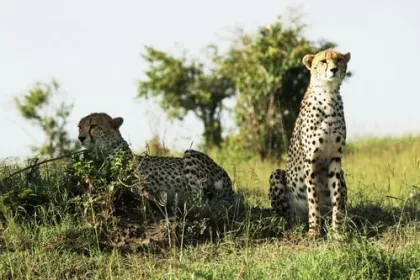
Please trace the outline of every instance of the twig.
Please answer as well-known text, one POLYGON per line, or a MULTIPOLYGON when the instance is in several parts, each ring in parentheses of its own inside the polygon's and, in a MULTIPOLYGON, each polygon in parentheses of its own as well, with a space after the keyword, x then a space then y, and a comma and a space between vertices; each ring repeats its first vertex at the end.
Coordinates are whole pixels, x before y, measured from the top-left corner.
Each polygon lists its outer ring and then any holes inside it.
POLYGON ((403 201, 405 200, 397 197, 396 197, 388 195, 387 195, 384 197, 393 199, 403 201))
POLYGON ((50 159, 48 159, 38 163, 32 164, 28 166, 13 173, 7 177, 1 180, 2 183, 7 180, 18 174, 19 174, 27 170, 32 169, 36 166, 37 167, 38 167, 43 164, 54 161, 64 158, 79 154, 80 154, 86 151, 87 150, 82 150, 77 152, 76 152, 58 157, 50 159))

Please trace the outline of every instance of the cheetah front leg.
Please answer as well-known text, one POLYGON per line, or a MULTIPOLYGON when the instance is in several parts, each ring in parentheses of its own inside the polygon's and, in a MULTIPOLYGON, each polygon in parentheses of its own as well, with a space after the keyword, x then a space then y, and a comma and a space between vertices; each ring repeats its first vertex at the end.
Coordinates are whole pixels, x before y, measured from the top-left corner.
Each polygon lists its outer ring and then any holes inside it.
POLYGON ((187 183, 186 192, 186 193, 189 198, 194 204, 198 204, 202 202, 204 198, 204 195, 207 184, 207 180, 205 179, 201 176, 197 176, 197 172, 194 170, 190 170, 192 169, 185 168, 184 171, 184 175, 187 183))
POLYGON ((328 168, 328 185, 330 193, 330 197, 332 209, 332 217, 331 228, 335 238, 341 238, 340 232, 342 231, 342 226, 344 217, 346 198, 347 191, 343 172, 341 168, 341 158, 337 157, 333 158, 328 168))
POLYGON ((278 215, 286 219, 286 221, 289 225, 291 223, 291 219, 290 206, 288 200, 288 191, 286 183, 286 171, 281 169, 277 169, 271 173, 269 180, 270 186, 269 197, 272 208, 276 213, 278 215))
POLYGON ((312 238, 318 238, 321 234, 321 219, 318 194, 317 185, 318 179, 317 181, 316 163, 315 165, 316 160, 305 160, 305 175, 306 173, 305 181, 307 193, 308 203, 308 217, 309 227, 308 236, 312 238))

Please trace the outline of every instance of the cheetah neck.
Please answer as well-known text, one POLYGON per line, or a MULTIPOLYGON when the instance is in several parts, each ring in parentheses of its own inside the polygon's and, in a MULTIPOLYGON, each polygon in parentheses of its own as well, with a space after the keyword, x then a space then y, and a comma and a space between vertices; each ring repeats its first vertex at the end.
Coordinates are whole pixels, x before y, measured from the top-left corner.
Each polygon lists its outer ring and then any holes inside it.
POLYGON ((308 91, 317 91, 321 90, 325 92, 325 93, 334 94, 338 94, 340 91, 341 82, 340 80, 334 81, 325 81, 312 78, 311 79, 311 80, 308 87, 308 91))
POLYGON ((344 116, 343 109, 343 105, 342 98, 339 91, 339 87, 333 88, 326 88, 317 86, 313 87, 310 85, 308 88, 302 101, 301 108, 310 107, 310 110, 315 112, 315 117, 320 121, 326 118, 333 117, 344 116))
POLYGON ((312 79, 308 87, 305 95, 306 99, 311 98, 316 98, 314 99, 320 98, 328 100, 339 99, 341 99, 340 92, 340 87, 341 83, 337 84, 338 83, 324 82, 320 82, 316 80, 314 82, 312 79))
POLYGON ((307 90, 307 94, 311 94, 312 95, 314 94, 318 95, 322 95, 326 97, 329 96, 335 96, 340 95, 340 88, 331 88, 319 87, 315 87, 309 86, 307 90))
POLYGON ((132 157, 132 152, 127 142, 121 137, 121 138, 117 143, 116 141, 108 151, 108 157, 109 157, 113 158, 119 154, 122 153, 123 157, 129 159, 133 158, 132 157))

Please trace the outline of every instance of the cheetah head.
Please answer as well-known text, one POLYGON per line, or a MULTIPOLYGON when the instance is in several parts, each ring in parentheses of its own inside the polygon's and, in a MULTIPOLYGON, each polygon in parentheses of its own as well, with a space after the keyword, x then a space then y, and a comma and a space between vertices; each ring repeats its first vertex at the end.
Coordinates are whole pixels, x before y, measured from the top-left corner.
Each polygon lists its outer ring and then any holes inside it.
POLYGON ((85 148, 94 146, 92 147, 98 148, 104 152, 109 153, 113 150, 119 145, 120 145, 123 139, 120 133, 119 128, 123 123, 123 118, 119 117, 115 118, 111 118, 108 114, 104 113, 93 113, 81 119, 78 125, 79 130, 79 134, 78 139, 85 148))
POLYGON ((347 65, 351 57, 350 53, 343 54, 332 50, 326 50, 318 53, 314 55, 310 54, 305 55, 303 59, 304 64, 311 73, 311 84, 315 85, 313 84, 324 86, 326 85, 334 88, 339 86, 344 78, 347 70, 347 65))

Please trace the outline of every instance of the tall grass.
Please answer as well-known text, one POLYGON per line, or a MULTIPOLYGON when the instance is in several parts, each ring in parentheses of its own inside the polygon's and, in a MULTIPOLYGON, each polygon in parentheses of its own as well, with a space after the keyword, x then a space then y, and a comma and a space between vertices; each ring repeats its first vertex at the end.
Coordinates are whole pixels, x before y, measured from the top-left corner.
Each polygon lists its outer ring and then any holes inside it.
MULTIPOLYGON (((273 215, 269 209, 268 192, 268 178, 272 170, 279 167, 276 163, 262 162, 256 159, 240 162, 227 158, 225 153, 212 152, 211 156, 228 171, 235 184, 235 191, 244 197, 245 204, 237 205, 229 211, 209 208, 188 209, 188 214, 165 215, 164 219, 147 222, 143 218, 134 220, 129 217, 102 219, 102 227, 93 222, 89 215, 83 216, 74 207, 75 203, 64 181, 61 165, 48 168, 48 177, 43 172, 40 177, 31 181, 24 174, 1 184, 0 195, 0 279, 420 279, 420 178, 419 174, 420 156, 420 138, 416 137, 363 139, 348 144, 343 164, 349 189, 349 205, 347 221, 348 239, 339 243, 328 238, 315 241, 308 240, 301 229, 285 231, 283 221, 273 215)), ((0 169, 1 179, 18 167, 11 167, 9 163, 0 169)), ((98 208, 88 207, 95 215, 99 215, 98 208)))

